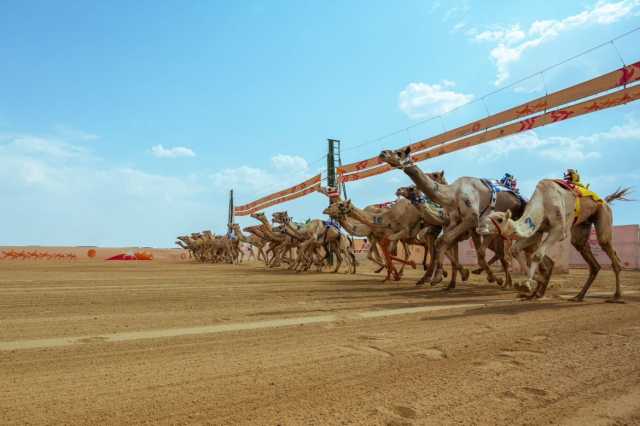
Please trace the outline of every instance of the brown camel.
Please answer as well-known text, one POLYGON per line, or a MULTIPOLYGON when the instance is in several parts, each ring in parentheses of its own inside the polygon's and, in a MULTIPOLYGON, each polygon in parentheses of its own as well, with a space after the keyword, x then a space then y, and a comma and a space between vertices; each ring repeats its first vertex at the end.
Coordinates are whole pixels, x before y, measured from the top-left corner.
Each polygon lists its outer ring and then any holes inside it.
POLYGON ((292 250, 295 245, 291 236, 285 233, 283 228, 282 232, 281 232, 273 228, 263 212, 260 212, 251 214, 252 217, 262 223, 261 229, 270 242, 268 252, 272 253, 272 257, 266 266, 273 267, 278 267, 283 261, 291 265, 293 261, 291 254, 292 250), (286 255, 287 251, 289 254, 288 258, 286 255))
MULTIPOLYGON (((367 225, 358 221, 351 219, 338 208, 336 203, 343 201, 339 196, 335 197, 330 197, 327 188, 321 187, 320 192, 330 198, 330 206, 322 212, 336 220, 345 231, 354 237, 366 238, 371 243, 367 253, 367 258, 379 267, 375 272, 378 273, 387 267, 378 250, 378 246, 376 238, 371 228, 367 225)), ((365 211, 372 212, 378 212, 380 208, 372 205, 364 208, 365 211)))
POLYGON ((394 280, 400 280, 400 274, 393 264, 393 260, 416 267, 414 263, 408 260, 410 253, 405 243, 404 250, 405 258, 401 259, 390 255, 390 242, 407 240, 415 237, 421 226, 421 218, 419 213, 407 199, 400 199, 389 208, 383 208, 376 211, 368 211, 355 207, 350 200, 334 203, 324 210, 329 214, 334 215, 343 214, 369 226, 372 232, 382 249, 387 269, 386 281, 393 275, 394 280))
MULTIPOLYGON (((435 246, 435 242, 444 227, 450 222, 446 212, 443 208, 427 199, 415 186, 398 188, 396 195, 405 198, 410 201, 415 208, 419 210, 421 216, 423 221, 423 226, 412 243, 422 245, 424 249, 423 265, 425 272, 423 276, 416 284, 418 287, 422 285, 431 278, 436 265, 435 246), (431 261, 428 268, 426 266, 427 253, 429 254, 431 261)), ((467 280, 470 272, 459 264, 458 251, 457 243, 452 249, 445 253, 450 260, 454 272, 452 276, 452 280, 446 289, 455 288, 455 270, 460 271, 463 281, 467 280)), ((439 183, 447 184, 443 174, 434 173, 429 175, 439 183)), ((446 271, 443 271, 446 277, 446 271)))
POLYGON ((523 212, 525 204, 523 200, 510 192, 502 192, 494 193, 482 179, 471 177, 460 177, 450 184, 437 183, 429 174, 424 174, 411 158, 410 147, 394 151, 385 150, 381 152, 380 158, 393 167, 401 169, 409 176, 419 189, 423 192, 432 200, 443 207, 447 213, 450 223, 445 228, 443 233, 436 242, 436 270, 432 279, 432 284, 436 284, 442 281, 442 262, 445 252, 457 244, 459 240, 466 235, 470 235, 475 245, 479 265, 486 271, 489 282, 498 282, 501 286, 502 280, 496 278, 486 262, 485 256, 486 248, 476 230, 481 216, 492 210, 499 211, 511 210, 515 217, 519 217, 523 212))
POLYGON ((497 233, 504 238, 513 238, 517 240, 513 251, 525 250, 533 253, 525 285, 530 291, 535 280, 537 284, 528 298, 540 298, 544 296, 554 264, 553 260, 546 254, 553 245, 571 235, 571 243, 578 250, 589 266, 589 275, 582 289, 572 300, 582 301, 601 268, 592 253, 588 240, 593 225, 595 228, 599 245, 611 260, 615 278, 615 292, 609 302, 621 302, 621 295, 619 275, 621 270, 620 260, 612 246, 613 213, 609 203, 618 200, 627 200, 626 196, 630 193, 630 188, 620 189, 609 195, 602 201, 597 201, 590 197, 583 197, 553 179, 544 179, 538 183, 533 195, 521 217, 517 221, 513 219, 510 211, 493 213, 483 220, 479 231, 485 234, 497 233), (535 279, 540 271, 542 278, 535 279))
POLYGON ((248 236, 243 233, 241 227, 236 223, 231 224, 231 229, 238 239, 238 240, 256 248, 258 252, 257 260, 263 259, 264 259, 264 255, 263 248, 265 244, 264 240, 254 234, 248 236))

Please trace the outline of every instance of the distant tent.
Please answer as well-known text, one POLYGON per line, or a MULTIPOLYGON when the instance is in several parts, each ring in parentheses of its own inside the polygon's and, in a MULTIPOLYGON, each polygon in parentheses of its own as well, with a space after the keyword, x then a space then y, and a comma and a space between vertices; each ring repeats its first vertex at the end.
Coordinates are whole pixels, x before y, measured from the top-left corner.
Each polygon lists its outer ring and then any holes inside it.
POLYGON ((130 254, 123 253, 119 253, 121 254, 118 254, 106 259, 107 260, 127 260, 125 261, 132 260, 137 260, 135 256, 130 254))
POLYGON ((153 260, 153 254, 150 252, 144 251, 142 252, 136 252, 133 254, 122 253, 118 254, 106 259, 107 260, 121 260, 125 261, 138 260, 153 260))

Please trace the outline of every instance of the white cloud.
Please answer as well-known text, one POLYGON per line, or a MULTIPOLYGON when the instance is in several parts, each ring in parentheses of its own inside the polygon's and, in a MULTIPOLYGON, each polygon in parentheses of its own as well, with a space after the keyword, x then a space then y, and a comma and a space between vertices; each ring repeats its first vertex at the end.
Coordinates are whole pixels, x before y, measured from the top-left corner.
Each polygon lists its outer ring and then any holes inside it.
POLYGON ((477 42, 487 42, 497 44, 490 50, 490 56, 495 63, 497 68, 496 86, 503 84, 510 76, 510 68, 512 64, 520 60, 525 51, 537 47, 554 39, 563 33, 591 25, 606 25, 614 23, 626 17, 634 14, 635 9, 640 6, 640 0, 623 0, 616 2, 600 1, 593 6, 577 14, 558 20, 541 20, 533 22, 525 32, 519 24, 506 28, 501 28, 479 32, 474 29, 467 31, 467 35, 477 42))
POLYGON ((68 126, 60 124, 56 124, 54 128, 55 133, 60 137, 64 139, 75 141, 93 141, 99 139, 98 135, 68 126))
POLYGON ((417 119, 440 115, 444 114, 473 100, 473 95, 460 93, 450 89, 454 87, 455 83, 445 80, 438 84, 428 84, 420 82, 414 82, 410 83, 400 92, 398 100, 399 108, 412 119, 417 119))
POLYGON ((65 141, 27 134, 11 135, 0 135, 0 199, 11 200, 0 212, 0 221, 13 224, 3 234, 4 243, 37 244, 92 244, 113 245, 126 244, 170 246, 174 237, 194 223, 198 226, 211 226, 219 218, 219 223, 224 224, 224 207, 205 202, 214 198, 214 193, 202 197, 202 192, 209 190, 197 177, 168 176, 148 173, 132 167, 109 166, 85 149, 65 141))
POLYGON ((19 153, 25 155, 43 156, 52 159, 69 159, 87 156, 88 152, 85 148, 67 143, 63 141, 44 137, 25 134, 0 134, 0 153, 19 153))
POLYGON ((309 166, 306 160, 300 156, 281 154, 277 154, 271 158, 271 162, 273 166, 276 170, 290 171, 297 172, 305 172, 308 170, 309 166))
POLYGON ((178 146, 176 147, 164 148, 163 145, 156 145, 151 148, 151 152, 155 157, 160 158, 167 158, 190 157, 195 157, 195 153, 190 148, 178 146))
POLYGON ((450 20, 464 18, 468 14, 471 9, 470 5, 466 1, 462 1, 445 11, 443 15, 442 22, 446 22, 450 20))
POLYGON ((215 173, 210 176, 215 186, 220 189, 224 190, 233 188, 242 191, 249 197, 255 197, 263 195, 268 192, 280 190, 288 186, 296 184, 310 177, 311 172, 307 161, 303 158, 299 156, 282 154, 278 154, 270 158, 270 167, 267 169, 251 167, 244 165, 239 167, 224 169, 215 173))
POLYGON ((570 160, 576 162, 602 157, 595 145, 601 142, 609 141, 640 140, 640 116, 631 114, 626 116, 624 124, 615 126, 604 132, 595 133, 588 136, 567 137, 561 136, 541 137, 534 131, 518 134, 468 150, 468 154, 482 161, 493 161, 501 159, 515 151, 527 151, 538 155, 545 159, 557 161, 565 161, 570 160))
POLYGON ((261 191, 274 187, 278 182, 277 177, 272 173, 266 170, 245 166, 239 166, 241 167, 224 169, 211 175, 213 181, 215 186, 221 189, 241 188, 243 190, 252 192, 261 191))

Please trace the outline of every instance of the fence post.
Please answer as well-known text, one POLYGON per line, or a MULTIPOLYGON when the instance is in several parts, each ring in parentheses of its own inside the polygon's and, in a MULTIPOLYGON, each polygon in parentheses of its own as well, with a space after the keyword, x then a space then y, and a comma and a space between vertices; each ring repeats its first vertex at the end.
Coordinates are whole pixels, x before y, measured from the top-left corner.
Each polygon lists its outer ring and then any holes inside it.
POLYGON ((229 202, 228 223, 228 230, 230 231, 232 225, 234 221, 234 202, 233 189, 231 189, 229 195, 229 202))

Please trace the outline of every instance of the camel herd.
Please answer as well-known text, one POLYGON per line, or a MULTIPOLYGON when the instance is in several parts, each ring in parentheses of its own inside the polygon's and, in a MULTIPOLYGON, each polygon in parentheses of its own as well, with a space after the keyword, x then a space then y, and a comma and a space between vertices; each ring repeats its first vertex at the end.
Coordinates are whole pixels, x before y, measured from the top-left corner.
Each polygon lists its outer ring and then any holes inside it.
POLYGON ((296 224, 285 211, 272 214, 272 224, 262 212, 251 214, 261 224, 242 229, 234 223, 226 236, 215 236, 209 231, 178 237, 178 244, 199 261, 238 263, 248 254, 264 262, 267 267, 287 267, 298 272, 314 268, 319 271, 333 263, 332 270, 337 273, 345 263, 347 273, 355 273, 357 264, 351 237, 365 238, 370 242, 367 258, 377 266, 376 272, 386 271, 386 279, 399 280, 406 265, 416 266, 410 259, 411 249, 415 245, 424 247, 423 267, 424 273, 416 285, 438 284, 448 275, 443 266, 445 255, 451 263, 451 277, 446 289, 455 288, 458 272, 465 282, 470 272, 458 262, 458 242, 471 238, 476 250, 479 268, 471 272, 478 274, 486 273, 488 281, 505 288, 514 286, 510 271, 512 261, 517 261, 527 276, 524 282, 517 285, 523 298, 532 299, 544 297, 555 263, 547 254, 553 245, 569 236, 573 245, 589 265, 589 275, 583 287, 573 300, 581 302, 601 267, 592 254, 588 239, 592 226, 596 229, 599 244, 610 258, 615 278, 615 291, 610 301, 621 302, 620 279, 621 263, 612 245, 613 214, 610 203, 616 200, 627 200, 630 188, 620 189, 602 199, 563 180, 545 179, 539 182, 529 202, 515 190, 481 178, 461 177, 448 184, 443 172, 425 173, 413 162, 409 148, 381 151, 379 158, 392 167, 402 170, 416 185, 396 190, 397 201, 384 206, 373 205, 358 209, 351 200, 341 200, 334 190, 320 189, 331 200, 323 213, 331 217, 332 221, 312 220, 296 224), (505 275, 504 279, 497 277, 489 266, 499 260, 505 275), (485 260, 487 248, 494 253, 490 261, 485 260))
POLYGON ((9 250, 0 252, 0 260, 77 260, 77 255, 73 253, 53 253, 35 250, 31 251, 25 250, 16 251, 18 250, 9 250))

